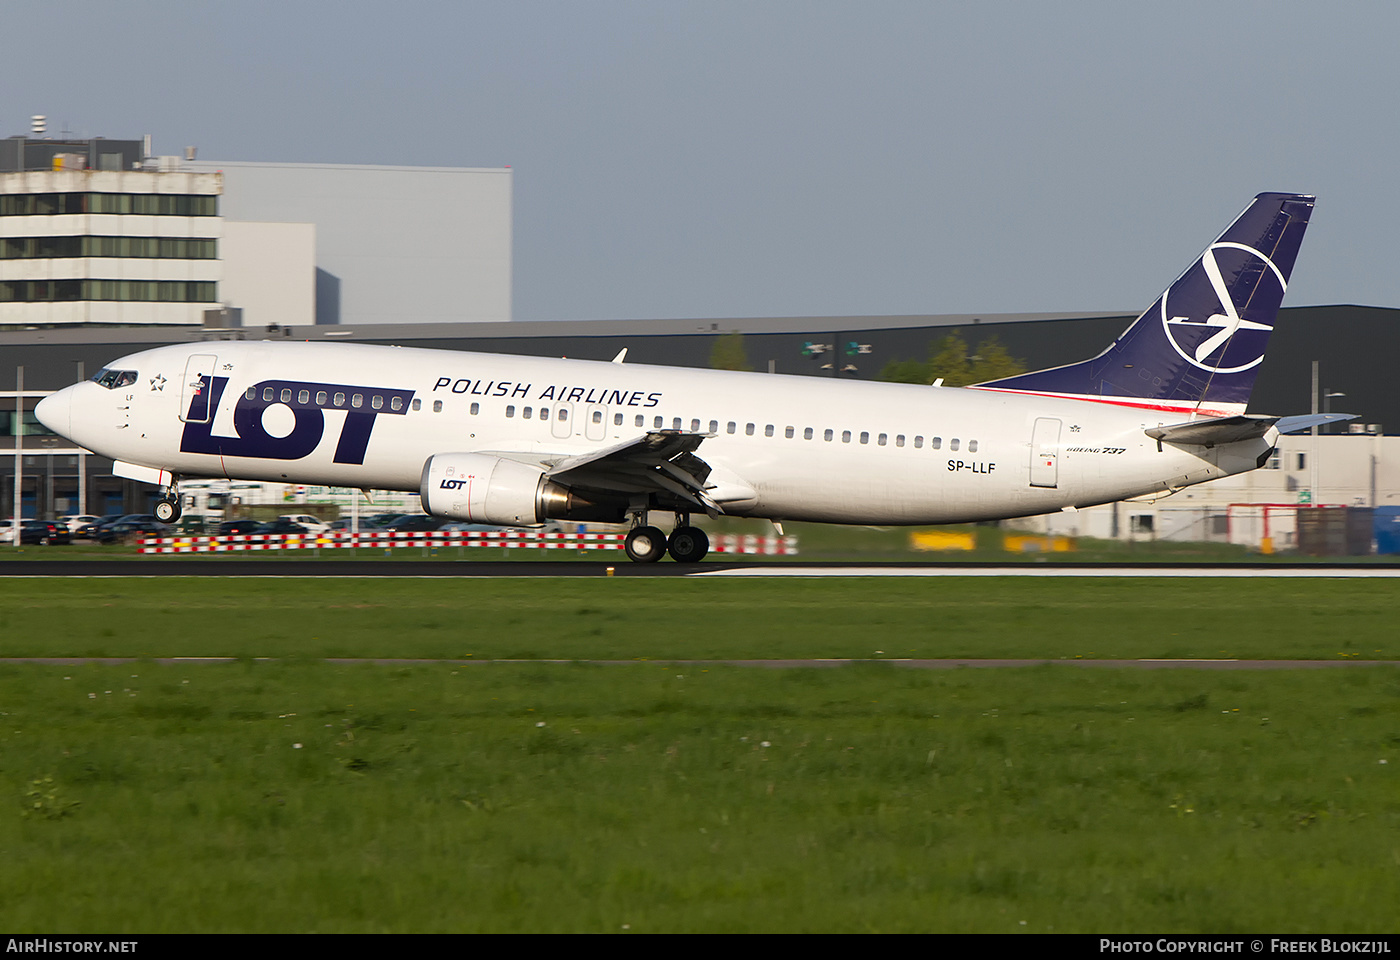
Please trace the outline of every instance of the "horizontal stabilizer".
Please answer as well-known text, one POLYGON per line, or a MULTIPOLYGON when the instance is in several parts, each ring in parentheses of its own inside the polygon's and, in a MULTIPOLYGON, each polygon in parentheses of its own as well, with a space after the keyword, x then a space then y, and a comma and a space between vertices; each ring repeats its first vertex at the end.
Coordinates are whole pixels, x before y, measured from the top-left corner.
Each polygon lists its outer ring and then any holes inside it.
POLYGON ((1336 413, 1314 414, 1285 417, 1278 419, 1277 426, 1280 434, 1287 434, 1296 432, 1329 423, 1346 421, 1357 419, 1360 415, 1336 413))
POLYGON ((1241 415, 1237 416, 1197 420, 1185 423, 1148 428, 1144 432, 1153 439, 1172 443, 1211 446, 1260 438, 1278 422, 1279 418, 1259 415, 1241 415))
POLYGON ((1212 446, 1260 438, 1276 425, 1280 434, 1291 433, 1328 423, 1355 419, 1359 415, 1343 414, 1316 414, 1280 418, 1260 415, 1243 415, 1199 420, 1178 424, 1155 427, 1144 430, 1148 436, 1160 441, 1182 444, 1212 446))

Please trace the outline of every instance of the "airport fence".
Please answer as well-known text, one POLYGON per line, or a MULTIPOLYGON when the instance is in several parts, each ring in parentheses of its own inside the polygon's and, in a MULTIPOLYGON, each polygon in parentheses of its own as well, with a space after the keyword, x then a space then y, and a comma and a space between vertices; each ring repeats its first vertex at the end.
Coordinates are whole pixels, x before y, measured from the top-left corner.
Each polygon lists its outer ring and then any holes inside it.
MULTIPOLYGON (((497 531, 363 532, 356 534, 338 531, 324 534, 269 534, 257 535, 148 537, 141 542, 141 554, 177 554, 276 551, 311 551, 349 549, 366 549, 388 551, 416 548, 425 553, 441 549, 460 548, 545 549, 581 551, 620 551, 624 549, 625 533, 571 533, 522 530, 497 531)), ((711 554, 794 556, 798 553, 797 537, 720 534, 711 538, 711 554)))

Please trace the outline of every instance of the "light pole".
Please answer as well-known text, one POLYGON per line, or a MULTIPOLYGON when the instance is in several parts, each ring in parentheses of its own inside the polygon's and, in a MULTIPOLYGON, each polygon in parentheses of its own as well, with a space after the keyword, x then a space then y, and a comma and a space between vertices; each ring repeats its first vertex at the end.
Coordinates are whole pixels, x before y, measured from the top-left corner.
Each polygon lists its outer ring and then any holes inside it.
MULTIPOLYGON (((54 490, 53 451, 59 442, 58 437, 43 437, 40 442, 41 446, 45 449, 46 457, 47 478, 44 507, 47 514, 57 516, 54 507, 54 490)), ((37 503, 38 498, 36 495, 36 517, 41 518, 37 503)))
MULTIPOLYGON (((1311 506, 1316 507, 1321 503, 1318 494, 1319 473, 1318 464, 1319 428, 1315 423, 1310 430, 1310 448, 1308 456, 1310 461, 1309 480, 1309 502, 1311 506)), ((1312 395, 1311 412, 1315 417, 1319 412, 1319 361, 1315 360, 1312 363, 1312 395)))
MULTIPOLYGON (((1330 414, 1331 410, 1331 406, 1330 402, 1333 397, 1343 397, 1347 396, 1344 392, 1336 391, 1324 390, 1323 395, 1323 413, 1330 414)), ((1323 432, 1332 433, 1332 424, 1324 424, 1323 432)))
MULTIPOLYGON (((86 470, 86 450, 80 446, 77 453, 78 475, 78 503, 76 512, 80 515, 87 515, 86 490, 87 479, 86 470)), ((77 382, 85 382, 85 361, 77 360, 77 382)))
POLYGON ((24 425, 23 416, 24 394, 24 367, 21 365, 16 367, 16 406, 14 435, 15 439, 14 452, 14 481, 13 502, 14 544, 17 548, 21 546, 18 528, 22 514, 22 497, 23 475, 22 462, 24 425))

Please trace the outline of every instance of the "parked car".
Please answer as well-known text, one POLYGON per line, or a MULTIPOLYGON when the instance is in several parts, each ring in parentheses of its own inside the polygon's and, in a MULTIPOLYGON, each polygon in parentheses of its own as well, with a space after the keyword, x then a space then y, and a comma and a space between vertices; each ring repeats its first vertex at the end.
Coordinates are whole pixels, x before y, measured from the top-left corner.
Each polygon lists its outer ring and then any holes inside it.
POLYGON ((295 524, 299 524, 310 532, 315 533, 325 532, 330 527, 327 523, 314 516, 305 514, 280 515, 278 520, 287 520, 295 524))
POLYGON ((263 524, 258 521, 247 519, 226 521, 219 524, 216 533, 219 536, 246 535, 258 533, 263 524))
POLYGON ((259 534, 285 535, 290 534, 306 534, 314 532, 310 530, 305 526, 286 517, 280 517, 275 520, 262 524, 255 532, 259 534))
POLYGON ((148 536, 169 536, 174 528, 155 520, 154 516, 142 515, 133 515, 121 519, 114 523, 103 525, 94 531, 93 538, 104 544, 123 542, 133 542, 148 536))
POLYGON ((101 528, 120 522, 130 522, 140 520, 159 522, 153 514, 117 514, 105 516, 96 523, 85 525, 79 529, 77 536, 98 539, 96 532, 101 528))
POLYGON ((445 520, 425 514, 417 514, 415 515, 404 515, 380 528, 384 530, 400 532, 436 531, 444 524, 445 520))
POLYGON ((98 527, 114 523, 121 519, 127 515, 121 514, 109 514, 90 523, 82 525, 75 532, 75 536, 79 538, 96 539, 93 534, 94 530, 98 527))
MULTIPOLYGON (((334 533, 338 532, 347 533, 351 531, 354 523, 353 518, 342 517, 327 524, 327 532, 334 533)), ((369 532, 383 528, 378 524, 372 524, 368 522, 367 518, 361 517, 358 522, 360 533, 369 532)))
POLYGON ((33 520, 24 520, 21 529, 22 543, 36 543, 48 545, 59 544, 65 545, 71 543, 71 535, 67 526, 57 521, 33 520))
POLYGON ((90 523, 98 522, 101 518, 96 516, 86 515, 69 515, 56 518, 58 522, 65 524, 71 533, 76 533, 82 527, 90 523))
POLYGON ((375 529, 381 529, 385 527, 389 524, 407 515, 400 513, 380 513, 360 517, 360 530, 375 529))
MULTIPOLYGON (((56 521, 48 521, 32 519, 21 519, 19 527, 21 545, 28 544, 67 544, 71 542, 71 536, 66 526, 56 521)), ((2 520, 0 524, 0 543, 14 543, 14 520, 2 520)))

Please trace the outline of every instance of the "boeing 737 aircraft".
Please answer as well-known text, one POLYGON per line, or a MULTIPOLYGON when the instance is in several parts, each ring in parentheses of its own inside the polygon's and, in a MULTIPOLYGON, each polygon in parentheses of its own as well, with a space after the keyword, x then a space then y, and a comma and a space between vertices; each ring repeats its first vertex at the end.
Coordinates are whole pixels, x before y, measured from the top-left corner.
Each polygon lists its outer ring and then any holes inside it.
POLYGON ((179 518, 178 480, 197 476, 419 492, 424 510, 438 516, 488 524, 527 526, 553 519, 632 523, 625 550, 634 561, 699 561, 709 549, 706 535, 689 520, 699 514, 864 524, 938 524, 1021 517, 1153 495, 1261 467, 1280 435, 1345 415, 1277 418, 1244 413, 1313 205, 1310 195, 1260 194, 1170 287, 1100 355, 1079 363, 961 388, 824 379, 602 362, 336 343, 223 342, 161 347, 117 359, 91 379, 46 397, 36 408, 40 422, 84 448, 114 459, 117 475, 161 485, 158 517, 179 518), (657 511, 676 515, 670 537, 647 521, 657 511))

